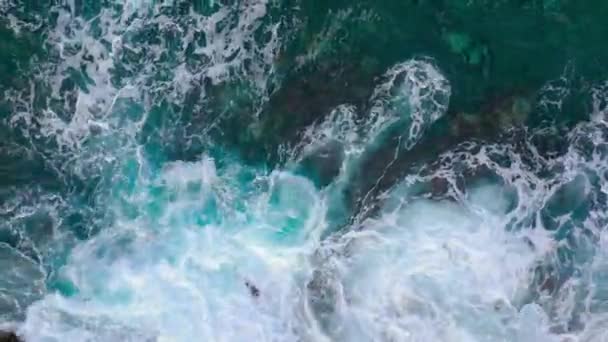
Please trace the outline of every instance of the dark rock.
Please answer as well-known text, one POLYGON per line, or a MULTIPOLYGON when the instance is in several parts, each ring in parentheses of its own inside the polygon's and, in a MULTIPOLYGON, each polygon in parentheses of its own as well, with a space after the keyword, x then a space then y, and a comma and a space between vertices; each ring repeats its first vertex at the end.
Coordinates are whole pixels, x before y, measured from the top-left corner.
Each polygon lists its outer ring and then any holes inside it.
POLYGON ((433 177, 430 183, 431 191, 431 195, 434 197, 440 197, 446 194, 449 190, 449 183, 447 179, 440 177, 433 177))
POLYGON ((260 296, 260 290, 254 285, 251 282, 247 281, 244 283, 250 292, 251 296, 256 298, 260 296))
MULTIPOLYGON (((524 124, 527 119, 534 104, 531 99, 531 92, 519 90, 514 90, 508 93, 490 95, 478 109, 475 113, 449 112, 446 116, 434 123, 417 144, 408 150, 398 148, 399 140, 395 138, 386 140, 382 146, 364 156, 360 170, 353 188, 350 204, 360 218, 368 217, 377 210, 376 197, 388 189, 403 178, 407 174, 413 172, 419 166, 433 161, 439 155, 467 141, 497 141, 506 130, 524 124)), ((435 179, 430 185, 430 197, 441 198, 447 193, 448 187, 445 180, 435 179)), ((475 178, 471 174, 468 178, 475 178)))
POLYGON ((269 147, 269 153, 277 146, 284 143, 296 143, 300 138, 300 134, 304 128, 327 115, 338 105, 346 103, 360 105, 365 104, 373 89, 373 78, 378 75, 366 71, 358 64, 329 63, 295 73, 292 77, 288 78, 283 85, 271 98, 262 115, 260 134, 263 144, 269 147))
POLYGON ((23 340, 18 337, 14 332, 0 331, 0 342, 23 342, 23 340))

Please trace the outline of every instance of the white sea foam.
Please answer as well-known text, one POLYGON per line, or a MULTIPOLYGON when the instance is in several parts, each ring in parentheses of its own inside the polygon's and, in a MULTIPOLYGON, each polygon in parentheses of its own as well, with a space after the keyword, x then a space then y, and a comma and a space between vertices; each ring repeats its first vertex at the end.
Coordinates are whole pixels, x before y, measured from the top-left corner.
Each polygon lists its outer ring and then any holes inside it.
MULTIPOLYGON (((52 58, 35 64, 29 78, 30 86, 22 89, 8 89, 4 95, 12 106, 13 113, 8 120, 12 127, 19 130, 31 140, 32 149, 45 154, 59 173, 68 173, 75 166, 78 172, 116 157, 119 151, 133 147, 151 109, 163 103, 183 104, 189 91, 196 88, 204 92, 202 85, 207 79, 215 84, 246 77, 262 104, 280 79, 275 75, 274 66, 281 45, 290 32, 267 16, 268 2, 263 0, 219 6, 209 15, 198 14, 192 10, 186 15, 171 16, 165 13, 175 4, 158 4, 145 0, 137 0, 102 8, 98 14, 88 19, 77 16, 74 3, 51 8, 57 18, 47 36, 46 45, 52 58), (133 111, 120 108, 120 104, 130 100, 143 108, 143 114, 133 117, 133 111), (111 154, 98 146, 108 141, 121 141, 111 154), (259 34, 264 32, 267 39, 260 41, 259 34), (80 156, 90 150, 89 158, 80 156), (65 87, 71 82, 77 83, 74 87, 65 87), (194 59, 195 65, 188 64, 194 59)), ((13 30, 27 29, 27 24, 15 19, 13 30)))
MULTIPOLYGON (((78 289, 78 295, 68 298, 52 293, 29 308, 27 321, 19 330, 26 339, 35 341, 47 338, 100 341, 114 338, 137 341, 147 338, 182 341, 202 339, 207 340, 240 341, 244 339, 267 340, 294 340, 305 318, 297 309, 303 293, 302 281, 311 270, 306 257, 318 242, 324 210, 323 202, 310 182, 303 178, 277 172, 259 179, 268 185, 265 190, 247 194, 242 192, 245 187, 215 170, 212 160, 205 159, 194 163, 176 163, 166 168, 147 196, 139 196, 142 210, 152 210, 133 220, 122 218, 115 225, 74 249, 60 274, 78 289)), ((137 193, 147 193, 143 187, 137 193)))
MULTIPOLYGON (((446 112, 451 91, 449 83, 430 59, 412 59, 389 68, 370 99, 371 112, 357 116, 357 108, 346 105, 336 108, 326 120, 310 128, 294 154, 295 161, 331 140, 340 141, 346 153, 341 176, 334 185, 320 191, 307 179, 282 169, 271 172, 246 167, 228 159, 218 162, 204 155, 199 161, 176 161, 157 166, 146 158, 136 140, 152 107, 162 98, 178 103, 207 76, 216 84, 243 77, 253 80, 263 99, 275 81, 275 63, 283 37, 280 23, 267 23, 268 2, 248 1, 220 7, 208 16, 192 13, 177 19, 164 14, 162 4, 132 0, 119 13, 107 8, 90 20, 74 17, 75 3, 58 10, 57 26, 50 32, 48 42, 58 54, 56 61, 40 65, 37 80, 45 85, 7 93, 16 109, 10 123, 23 129, 35 148, 61 162, 55 167, 87 177, 101 174, 100 165, 112 164, 109 188, 115 189, 99 209, 113 214, 114 220, 89 239, 80 242, 53 231, 47 234, 72 248, 61 268, 53 271, 71 289, 45 292, 44 273, 30 256, 0 244, 1 261, 14 266, 6 289, 0 280, 0 300, 17 285, 28 289, 13 304, 25 305, 35 299, 17 330, 27 341, 245 341, 564 341, 597 342, 606 340, 608 265, 605 202, 599 194, 608 194, 603 86, 594 90, 593 121, 579 125, 567 137, 570 147, 562 156, 546 160, 527 142, 525 158, 515 145, 489 144, 476 149, 457 149, 439 156, 441 162, 424 175, 412 174, 385 195, 378 214, 322 241, 323 233, 332 228, 327 212, 338 205, 335 194, 348 187, 350 171, 369 147, 382 142, 382 134, 393 127, 403 128, 404 148, 412 147, 423 135, 427 127, 446 112), (433 202, 410 193, 411 183, 428 181, 435 177, 447 179, 451 199, 433 202), (568 278, 553 274, 538 284, 536 269, 569 267, 562 259, 563 252, 574 252, 576 264, 568 278), (542 213, 565 193, 573 205, 553 221, 545 220, 542 213), (500 181, 468 184, 461 170, 487 169, 500 181), (83 85, 63 94, 61 88, 68 72, 81 72, 83 85), (191 43, 200 61, 194 69, 185 62, 185 51, 191 43), (577 221, 573 211, 590 202, 590 214, 577 221), (39 91, 48 91, 46 104, 37 109, 33 100, 39 91), (254 36, 260 27, 271 37, 261 45, 254 36), (160 41, 140 42, 148 30, 153 31, 160 41), (556 236, 571 223, 573 234, 560 240, 556 236), (548 169, 560 169, 557 175, 546 179, 539 174, 548 169), (177 51, 174 58, 164 59, 169 46, 177 51), (205 34, 206 43, 196 42, 199 33, 205 34), (52 107, 52 99, 64 101, 52 107)), ((561 99, 568 94, 563 80, 545 86, 548 95, 540 104, 561 110, 561 99)), ((20 213, 36 205, 16 203, 3 204, 2 210, 20 213)), ((9 21, 18 28, 23 24, 14 18, 9 21)))

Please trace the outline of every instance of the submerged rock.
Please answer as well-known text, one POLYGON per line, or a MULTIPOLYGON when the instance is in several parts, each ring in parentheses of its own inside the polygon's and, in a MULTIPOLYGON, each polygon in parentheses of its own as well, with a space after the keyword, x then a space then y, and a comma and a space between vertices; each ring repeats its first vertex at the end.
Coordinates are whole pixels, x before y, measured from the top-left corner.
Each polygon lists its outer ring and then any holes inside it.
POLYGON ((308 153, 301 161, 298 167, 298 172, 310 177, 311 177, 317 186, 322 187, 326 186, 332 182, 339 174, 344 160, 344 147, 339 141, 331 140, 308 153))
POLYGON ((14 332, 0 331, 0 342, 21 342, 24 341, 20 339, 14 332))
POLYGON ((511 128, 525 124, 529 117, 533 107, 530 94, 525 93, 520 94, 504 95, 488 100, 482 105, 477 113, 464 112, 460 112, 455 115, 450 124, 451 134, 457 136, 492 137, 500 132, 511 128))
POLYGON ((489 76, 491 60, 489 47, 485 44, 481 42, 473 40, 469 35, 458 32, 449 32, 444 34, 443 40, 444 39, 452 52, 461 56, 465 64, 469 66, 481 68, 483 77, 487 78, 489 76))
MULTIPOLYGON (((450 113, 432 125, 423 137, 409 150, 395 149, 396 142, 387 141, 384 145, 363 159, 356 183, 353 187, 350 198, 347 199, 361 218, 371 216, 377 209, 376 198, 399 181, 407 174, 413 172, 421 165, 431 162, 439 155, 467 141, 480 141, 491 142, 501 138, 502 134, 512 128, 524 125, 532 114, 534 104, 531 92, 513 90, 507 93, 488 97, 480 107, 471 113, 467 112, 450 113)), ((420 194, 426 193, 432 198, 444 198, 448 192, 449 187, 445 180, 438 178, 422 186, 420 194)), ((465 178, 475 178, 472 174, 465 178)))
POLYGON ((313 271, 312 280, 311 278, 306 287, 309 304, 314 314, 325 331, 330 330, 330 322, 332 317, 336 312, 340 294, 339 292, 338 283, 334 275, 327 269, 313 271))

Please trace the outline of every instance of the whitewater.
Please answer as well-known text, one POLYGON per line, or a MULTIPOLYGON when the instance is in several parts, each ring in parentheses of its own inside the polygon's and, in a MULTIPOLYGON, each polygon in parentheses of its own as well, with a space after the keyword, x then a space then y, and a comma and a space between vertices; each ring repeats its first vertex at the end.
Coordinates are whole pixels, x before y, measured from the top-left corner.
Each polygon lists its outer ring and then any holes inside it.
MULTIPOLYGON (((550 128, 505 127, 497 141, 470 140, 458 143, 422 161, 408 159, 411 151, 432 141, 425 139, 432 125, 446 116, 453 90, 439 63, 429 56, 412 56, 390 67, 375 81, 365 108, 346 102, 304 128, 294 141, 280 145, 277 163, 246 161, 224 140, 240 96, 250 99, 246 126, 256 135, 264 124, 263 107, 284 81, 279 64, 282 46, 288 44, 297 24, 276 15, 273 1, 255 0, 231 3, 212 2, 207 13, 172 11, 169 2, 115 1, 93 17, 79 16, 72 0, 54 8, 55 19, 47 38, 50 60, 37 63, 26 87, 4 93, 12 108, 7 123, 25 138, 27 150, 14 152, 39 156, 52 174, 60 175, 61 187, 17 186, 6 188, 10 199, 0 204, 0 233, 9 237, 0 241, 0 329, 13 331, 25 341, 511 341, 608 342, 608 240, 606 211, 608 196, 608 86, 604 83, 589 87, 589 118, 561 137, 565 147, 558 153, 544 153, 536 142, 553 134, 550 128), (201 100, 185 110, 194 93, 201 100), (212 86, 237 84, 216 92, 212 86), (209 108, 209 116, 191 114, 209 108), (76 74, 79 85, 65 81, 76 74)), ((567 93, 567 75, 558 75, 538 91, 538 101, 524 111, 558 111, 567 93)), ((31 25, 12 15, 11 26, 17 32, 31 25)), ((314 58, 323 48, 322 44, 301 59, 314 58)))

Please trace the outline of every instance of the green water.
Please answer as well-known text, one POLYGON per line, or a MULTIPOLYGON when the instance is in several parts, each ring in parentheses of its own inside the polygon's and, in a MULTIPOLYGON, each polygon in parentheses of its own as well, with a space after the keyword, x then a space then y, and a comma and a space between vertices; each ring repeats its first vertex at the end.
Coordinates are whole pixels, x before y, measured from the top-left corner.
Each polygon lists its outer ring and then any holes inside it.
POLYGON ((13 331, 25 341, 539 341, 605 341, 608 323, 607 186, 607 79, 608 5, 605 1, 539 0, 402 0, 398 1, 236 0, 82 0, 60 1, 0 0, 0 273, 0 330, 13 331))

